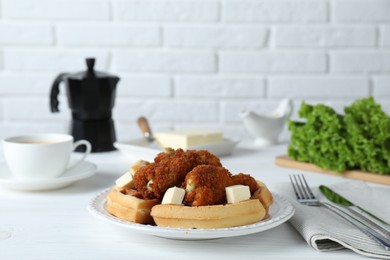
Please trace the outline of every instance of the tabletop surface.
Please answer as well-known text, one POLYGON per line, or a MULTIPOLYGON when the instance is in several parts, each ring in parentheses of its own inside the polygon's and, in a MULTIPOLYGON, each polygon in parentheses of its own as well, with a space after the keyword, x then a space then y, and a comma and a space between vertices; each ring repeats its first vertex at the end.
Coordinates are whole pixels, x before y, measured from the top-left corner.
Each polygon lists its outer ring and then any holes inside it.
MULTIPOLYGON (((92 216, 87 210, 87 205, 95 195, 113 185, 114 181, 125 172, 136 159, 122 154, 116 150, 112 152, 100 153, 90 155, 87 160, 94 163, 98 166, 97 174, 90 178, 77 182, 70 186, 58 190, 35 192, 26 192, 0 188, 0 259, 8 260, 15 259, 132 259, 141 258, 145 259, 164 259, 168 258, 179 259, 238 259, 353 259, 364 258, 348 250, 341 250, 330 252, 317 252, 309 246, 288 222, 269 230, 254 234, 238 237, 198 241, 184 241, 167 239, 141 234, 108 224, 92 216)), ((248 143, 239 145, 232 155, 221 158, 222 164, 234 174, 241 172, 248 173, 267 184, 272 191, 277 192, 274 186, 281 182, 288 182, 288 174, 297 173, 296 170, 281 168, 274 164, 275 156, 287 153, 285 144, 260 149, 248 143)), ((330 184, 346 181, 342 178, 315 173, 305 172, 306 177, 311 185, 330 184)))

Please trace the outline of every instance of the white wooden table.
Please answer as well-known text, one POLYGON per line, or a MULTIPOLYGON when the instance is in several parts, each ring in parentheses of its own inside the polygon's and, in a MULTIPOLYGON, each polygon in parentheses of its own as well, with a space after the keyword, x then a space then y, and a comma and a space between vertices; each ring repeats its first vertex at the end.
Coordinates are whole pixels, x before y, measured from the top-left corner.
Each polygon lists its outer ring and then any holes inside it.
MULTIPOLYGON (((322 253, 311 249, 290 224, 286 223, 267 231, 246 236, 222 239, 199 241, 185 241, 171 240, 145 235, 138 234, 115 227, 91 216, 86 207, 92 197, 101 191, 113 185, 115 179, 128 170, 134 159, 125 156, 118 151, 90 155, 88 160, 98 165, 98 173, 91 178, 80 181, 66 188, 43 192, 24 192, 4 189, 0 189, 0 260, 23 259, 166 259, 282 259, 356 259, 362 257, 348 250, 322 253)), ((232 156, 222 158, 222 164, 233 173, 243 172, 249 173, 258 179, 264 182, 274 191, 273 185, 279 182, 288 182, 288 175, 297 171, 278 167, 274 165, 274 159, 276 155, 284 154, 286 150, 286 145, 281 145, 259 150, 249 145, 240 144, 232 156)), ((344 181, 344 179, 315 173, 305 173, 311 185, 330 184, 344 181)))

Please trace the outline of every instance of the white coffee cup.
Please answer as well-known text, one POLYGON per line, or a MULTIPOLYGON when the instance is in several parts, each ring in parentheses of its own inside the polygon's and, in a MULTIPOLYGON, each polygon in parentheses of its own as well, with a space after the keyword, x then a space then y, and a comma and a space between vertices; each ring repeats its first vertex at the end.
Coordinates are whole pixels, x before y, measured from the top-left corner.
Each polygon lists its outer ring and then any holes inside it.
POLYGON ((10 137, 3 140, 3 148, 5 159, 9 169, 15 177, 20 178, 36 179, 41 178, 53 178, 58 177, 66 171, 84 161, 87 156, 91 151, 91 144, 86 140, 81 140, 74 142, 72 135, 60 134, 33 134, 31 135, 10 137), (73 163, 69 163, 71 154, 77 147, 85 144, 86 150, 81 158, 77 161, 73 163))

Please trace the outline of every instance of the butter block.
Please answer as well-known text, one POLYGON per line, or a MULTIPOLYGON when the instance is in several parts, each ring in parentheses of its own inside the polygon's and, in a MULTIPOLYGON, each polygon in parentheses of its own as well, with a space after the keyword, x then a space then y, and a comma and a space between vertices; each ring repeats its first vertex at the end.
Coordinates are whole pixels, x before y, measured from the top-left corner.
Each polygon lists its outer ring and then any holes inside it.
POLYGON ((210 144, 208 143, 222 142, 223 138, 222 132, 218 131, 209 130, 191 129, 185 129, 179 130, 169 132, 157 133, 155 135, 156 140, 159 145, 164 148, 169 147, 175 149, 181 148, 185 150, 189 148, 201 145, 210 144))
POLYGON ((225 188, 226 193, 227 203, 236 203, 241 201, 250 199, 251 196, 249 186, 241 185, 234 185, 225 188))
POLYGON ((124 174, 115 181, 116 186, 120 189, 127 185, 133 186, 133 177, 131 173, 129 172, 127 172, 124 174))
POLYGON ((170 187, 165 193, 162 201, 161 204, 176 204, 178 205, 182 204, 183 199, 185 194, 185 190, 177 187, 170 187))

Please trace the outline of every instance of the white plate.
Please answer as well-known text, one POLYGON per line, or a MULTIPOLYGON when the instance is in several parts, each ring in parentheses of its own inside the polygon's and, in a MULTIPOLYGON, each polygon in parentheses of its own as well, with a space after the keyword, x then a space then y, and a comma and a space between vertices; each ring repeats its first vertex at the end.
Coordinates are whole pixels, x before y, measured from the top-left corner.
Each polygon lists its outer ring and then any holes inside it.
POLYGON ((244 226, 228 228, 206 229, 186 229, 162 227, 149 225, 139 224, 119 219, 109 214, 106 209, 106 199, 109 189, 100 193, 93 198, 88 206, 89 212, 94 216, 104 221, 131 231, 170 239, 191 240, 196 240, 213 239, 231 237, 246 235, 261 232, 275 227, 289 220, 294 215, 294 208, 287 200, 277 194, 273 193, 274 201, 269 210, 270 217, 254 224, 244 226))
POLYGON ((30 191, 39 191, 56 189, 65 187, 77 181, 93 176, 96 172, 97 167, 95 164, 85 161, 75 167, 65 172, 60 177, 49 179, 23 179, 15 178, 10 171, 5 163, 0 164, 0 186, 3 187, 19 190, 30 191))
MULTIPOLYGON (((114 146, 123 153, 132 157, 138 158, 142 158, 144 160, 152 161, 158 153, 162 152, 162 149, 154 143, 150 143, 144 138, 141 138, 123 142, 115 142, 114 146)), ((223 139, 223 141, 209 144, 191 147, 190 149, 199 150, 207 150, 216 155, 217 156, 223 156, 230 155, 233 151, 239 140, 233 139, 223 139)))

